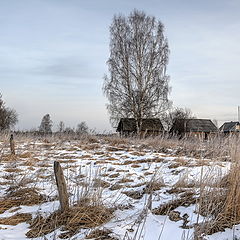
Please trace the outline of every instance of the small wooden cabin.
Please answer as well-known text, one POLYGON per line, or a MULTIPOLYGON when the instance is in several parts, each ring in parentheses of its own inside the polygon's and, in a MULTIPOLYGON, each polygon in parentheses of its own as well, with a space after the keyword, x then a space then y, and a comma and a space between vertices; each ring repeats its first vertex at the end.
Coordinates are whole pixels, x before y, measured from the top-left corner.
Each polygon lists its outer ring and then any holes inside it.
POLYGON ((218 129, 213 123, 210 119, 177 119, 174 123, 170 131, 173 134, 179 135, 181 137, 187 136, 188 137, 197 137, 203 139, 207 139, 211 136, 215 135, 218 131, 218 129))
POLYGON ((231 134, 235 134, 240 132, 240 122, 236 121, 238 122, 234 122, 230 121, 232 122, 225 122, 219 129, 220 133, 222 133, 226 135, 231 134))
MULTIPOLYGON (((156 136, 161 134, 164 130, 163 126, 159 118, 149 118, 147 119, 142 119, 142 124, 140 136, 156 136)), ((136 120, 133 118, 121 118, 117 127, 116 131, 120 133, 120 136, 131 136, 136 135, 137 131, 137 127, 136 120)))

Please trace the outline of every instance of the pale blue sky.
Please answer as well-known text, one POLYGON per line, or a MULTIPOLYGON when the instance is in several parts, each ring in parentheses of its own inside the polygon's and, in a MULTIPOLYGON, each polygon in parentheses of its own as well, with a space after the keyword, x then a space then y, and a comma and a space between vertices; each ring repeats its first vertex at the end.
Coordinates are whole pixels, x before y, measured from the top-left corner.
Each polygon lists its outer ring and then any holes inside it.
POLYGON ((194 114, 201 118, 217 119, 220 125, 223 121, 237 120, 237 107, 240 103, 239 99, 240 81, 240 30, 240 0, 175 0, 169 1, 145 0, 91 0, 87 1, 71 0, 0 0, 0 90, 8 106, 16 109, 19 114, 19 122, 17 128, 28 129, 39 126, 43 114, 49 113, 56 126, 61 119, 68 126, 75 126, 81 121, 86 121, 89 126, 99 131, 110 130, 109 117, 105 106, 107 100, 102 93, 103 76, 107 71, 106 61, 109 55, 109 28, 114 14, 122 13, 128 15, 134 8, 142 10, 162 21, 165 26, 165 33, 168 38, 171 52, 168 73, 171 78, 170 84, 172 88, 170 98, 175 106, 191 108, 194 114))

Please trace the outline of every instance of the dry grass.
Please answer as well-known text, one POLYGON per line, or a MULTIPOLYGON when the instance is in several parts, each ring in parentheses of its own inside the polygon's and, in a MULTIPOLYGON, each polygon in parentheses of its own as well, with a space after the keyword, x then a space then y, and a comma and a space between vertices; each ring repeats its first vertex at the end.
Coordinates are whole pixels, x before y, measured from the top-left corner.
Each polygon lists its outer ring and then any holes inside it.
POLYGON ((80 156, 81 159, 87 159, 92 158, 92 155, 87 154, 85 155, 80 156))
POLYGON ((131 167, 133 168, 137 168, 141 167, 141 165, 137 164, 132 164, 131 167))
POLYGON ((43 163, 38 164, 38 167, 43 168, 47 168, 52 167, 52 164, 45 162, 41 162, 43 163))
POLYGON ((111 219, 114 210, 101 205, 93 206, 95 205, 84 205, 86 206, 80 205, 82 206, 75 206, 64 212, 57 211, 51 214, 49 217, 45 218, 41 216, 38 216, 31 222, 30 227, 31 230, 26 233, 26 237, 32 238, 39 237, 52 232, 56 229, 60 227, 64 232, 58 237, 62 238, 67 239, 71 237, 77 233, 81 228, 93 228, 101 225, 107 222, 111 219))
POLYGON ((148 171, 144 172, 145 177, 146 176, 151 175, 153 175, 153 172, 149 172, 148 171))
POLYGON ((133 199, 136 199, 137 200, 142 198, 144 194, 144 191, 138 190, 140 191, 123 191, 122 193, 133 199))
POLYGON ((128 170, 124 169, 117 169, 116 172, 129 172, 129 170, 127 169, 128 170))
POLYGON ((169 167, 170 169, 175 168, 177 168, 183 166, 179 163, 173 162, 175 163, 170 164, 169 167))
POLYGON ((111 161, 116 161, 117 159, 113 157, 107 157, 106 160, 111 161))
POLYGON ((218 186, 211 187, 202 186, 201 197, 199 201, 199 213, 207 217, 207 220, 203 223, 197 225, 196 230, 196 234, 200 235, 204 232, 206 234, 212 234, 219 231, 223 231, 226 227, 230 228, 234 225, 240 223, 240 184, 239 186, 240 178, 240 152, 238 149, 239 143, 237 140, 236 145, 232 146, 232 153, 231 157, 232 159, 232 163, 231 168, 229 174, 220 181, 218 186))
MULTIPOLYGON (((153 175, 146 166, 152 163, 161 162, 165 163, 166 159, 157 153, 166 153, 175 157, 169 168, 202 166, 209 165, 209 161, 222 162, 224 167, 224 161, 228 161, 235 145, 240 146, 236 139, 213 139, 208 141, 168 138, 161 137, 144 139, 132 138, 104 137, 87 136, 81 137, 71 145, 66 146, 61 144, 71 139, 71 136, 64 136, 60 138, 55 137, 46 139, 45 144, 39 145, 32 145, 30 150, 25 153, 22 147, 16 150, 24 153, 14 156, 8 155, 6 150, 1 156, 1 161, 13 162, 22 161, 17 163, 21 166, 29 166, 29 170, 36 170, 32 167, 53 167, 47 162, 35 158, 42 149, 50 151, 45 154, 46 159, 48 156, 54 157, 54 150, 58 150, 65 148, 69 153, 60 156, 62 163, 75 162, 77 158, 69 152, 86 150, 85 154, 77 159, 88 160, 85 164, 91 164, 90 161, 95 160, 93 156, 93 149, 100 158, 95 164, 118 163, 115 156, 122 154, 120 151, 128 151, 135 156, 145 156, 148 150, 153 151, 156 157, 137 160, 132 159, 127 160, 128 157, 124 155, 120 158, 125 162, 119 164, 127 165, 134 167, 141 167, 141 163, 146 163, 144 175, 153 175), (197 158, 197 160, 188 160, 185 156, 193 158, 197 158), (104 147, 101 145, 105 143, 111 146, 104 147), (113 157, 111 155, 114 151, 116 155, 113 157), (44 164, 37 165, 40 162, 44 164)), ((240 168, 239 160, 240 161, 239 153, 235 152, 231 157, 233 161, 231 170, 228 176, 223 179, 218 185, 213 185, 211 181, 194 182, 190 182, 188 176, 184 176, 167 192, 170 194, 177 194, 177 199, 173 200, 154 209, 152 213, 164 215, 174 211, 177 206, 186 206, 197 203, 199 207, 199 214, 204 215, 207 220, 201 225, 197 225, 196 229, 196 233, 212 233, 234 225, 240 222, 240 186, 238 186, 240 181, 240 175, 237 170, 240 168), (195 198, 196 193, 200 193, 200 199, 195 198), (195 193, 191 192, 189 188, 197 189, 195 193)), ((86 200, 93 191, 100 191, 95 188, 108 188, 111 190, 117 190, 126 187, 122 184, 133 180, 122 176, 118 173, 128 170, 110 168, 101 176, 109 176, 108 180, 109 182, 119 177, 118 182, 112 182, 112 184, 102 180, 98 177, 94 176, 92 184, 84 182, 77 182, 76 188, 88 190, 85 203, 82 198, 82 206, 74 206, 66 213, 55 212, 46 218, 39 216, 31 222, 31 229, 28 233, 28 237, 42 236, 60 227, 68 232, 61 234, 61 238, 68 238, 74 235, 81 228, 90 228, 98 226, 106 222, 111 218, 113 210, 107 208, 101 205, 97 204, 97 195, 94 201, 86 200), (83 183, 83 187, 79 186, 83 183)), ((28 188, 24 187, 23 193, 17 193, 17 189, 10 189, 9 193, 0 200, 0 213, 12 207, 17 207, 21 205, 30 205, 39 203, 45 201, 45 197, 39 194, 36 189, 32 191, 28 188)), ((145 182, 134 186, 143 188, 141 191, 125 191, 124 194, 134 199, 140 199, 145 194, 150 194, 161 189, 165 184, 160 181, 155 181, 147 183, 145 182)), ((96 230, 96 232, 92 231, 89 235, 98 239, 110 239, 111 235, 108 231, 96 230)), ((7 167, 8 173, 17 173, 17 168, 7 167)), ((14 175, 8 174, 5 177, 13 182, 14 175)), ((44 175, 37 172, 39 178, 43 178, 50 177, 50 175, 44 175)), ((2 184, 5 185, 12 182, 9 181, 2 184)), ((14 221, 14 219, 3 220, 5 221, 14 221)), ((20 140, 25 144, 26 139, 20 140)), ((178 168, 175 174, 179 174, 178 168)))
POLYGON ((120 174, 119 173, 115 173, 108 176, 110 178, 116 178, 120 176, 120 174))
POLYGON ((161 190, 165 185, 166 184, 162 181, 164 180, 153 180, 155 181, 148 182, 145 187, 144 189, 144 193, 150 194, 151 193, 155 191, 161 190))
POLYGON ((134 180, 126 177, 123 177, 122 179, 117 182, 118 183, 125 183, 134 182, 134 180))
POLYGON ((106 147, 106 151, 109 152, 123 151, 124 151, 124 148, 115 147, 111 146, 107 146, 109 147, 106 147))
POLYGON ((19 154, 20 159, 21 158, 30 158, 32 155, 32 153, 28 152, 23 152, 25 153, 19 154))
POLYGON ((180 206, 184 206, 186 207, 192 204, 195 204, 197 199, 194 197, 194 193, 192 192, 184 192, 186 193, 182 194, 180 198, 176 199, 161 205, 157 208, 153 209, 152 212, 157 215, 166 215, 171 211, 175 209, 180 206))
POLYGON ((1 181, 0 184, 1 186, 8 185, 12 183, 11 181, 1 181))
POLYGON ((72 163, 77 162, 76 157, 77 156, 71 155, 64 155, 60 157, 64 160, 61 160, 61 161, 66 163, 67 162, 74 162, 72 163))
POLYGON ((101 152, 96 152, 93 154, 98 155, 105 155, 105 152, 99 151, 101 152))
POLYGON ((138 156, 145 156, 147 154, 143 152, 130 152, 131 155, 138 156))
POLYGON ((196 182, 195 184, 194 182, 189 180, 188 174, 183 174, 182 176, 181 174, 178 180, 173 186, 174 189, 191 188, 192 188, 196 186, 196 182))
POLYGON ((124 188, 124 186, 120 184, 116 184, 118 183, 114 184, 109 188, 111 191, 118 190, 124 188))
POLYGON ((28 213, 18 213, 14 215, 13 216, 4 218, 0 218, 0 224, 7 225, 16 225, 23 222, 28 222, 32 219, 32 215, 28 213))
POLYGON ((105 142, 112 146, 116 147, 125 148, 124 145, 129 145, 129 143, 130 143, 132 139, 130 138, 122 138, 115 136, 113 137, 104 137, 102 138, 104 141, 105 142))
POLYGON ((4 197, 0 199, 0 213, 2 213, 9 209, 13 207, 17 207, 21 205, 27 205, 29 206, 38 204, 42 203, 46 201, 46 197, 38 193, 36 189, 32 188, 22 188, 18 189, 14 188, 16 189, 9 189, 9 193, 4 197))
POLYGON ((110 235, 112 232, 111 230, 107 229, 98 229, 91 231, 90 234, 89 233, 86 237, 86 239, 90 239, 105 240, 117 240, 117 238, 115 237, 110 236, 110 235))
POLYGON ((146 185, 146 182, 142 182, 134 185, 130 185, 129 187, 134 188, 140 187, 146 185))
POLYGON ((102 146, 100 144, 96 143, 92 144, 89 144, 80 146, 81 149, 84 150, 95 150, 100 148, 102 146))
POLYGON ((225 160, 227 155, 228 157, 231 150, 231 142, 236 141, 235 137, 226 138, 216 137, 211 139, 207 141, 202 141, 196 138, 191 139, 185 138, 180 139, 176 138, 168 138, 163 136, 163 137, 148 138, 140 142, 143 148, 149 148, 162 153, 170 153, 180 157, 184 156, 198 158, 209 158, 207 159, 213 158, 217 156, 220 160, 221 159, 225 160), (171 151, 174 150, 174 152, 171 151))
POLYGON ((20 163, 21 166, 36 166, 38 161, 39 163, 41 160, 35 157, 33 158, 31 158, 26 161, 26 160, 20 163))
POLYGON ((3 170, 6 172, 12 173, 15 172, 16 173, 23 172, 23 170, 18 168, 7 168, 3 170))
POLYGON ((99 160, 94 163, 95 165, 100 164, 104 164, 111 163, 105 160, 99 160))
POLYGON ((1 162, 10 162, 17 161, 18 160, 18 156, 17 155, 7 154, 3 154, 1 157, 1 162))
POLYGON ((99 179, 95 179, 93 186, 95 187, 99 187, 106 188, 110 187, 110 183, 107 182, 103 180, 99 179))

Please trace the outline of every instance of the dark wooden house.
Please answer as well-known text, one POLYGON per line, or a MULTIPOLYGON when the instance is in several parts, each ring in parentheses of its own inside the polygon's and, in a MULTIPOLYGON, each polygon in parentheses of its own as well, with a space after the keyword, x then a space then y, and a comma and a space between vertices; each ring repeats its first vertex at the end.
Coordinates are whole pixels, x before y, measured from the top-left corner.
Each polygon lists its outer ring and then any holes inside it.
POLYGON ((203 139, 208 139, 210 135, 211 136, 215 135, 218 131, 218 129, 213 123, 210 119, 177 119, 174 123, 170 131, 173 134, 180 135, 178 136, 185 137, 183 136, 192 137, 197 137, 203 139))
POLYGON ((220 133, 222 133, 226 135, 231 134, 235 134, 240 132, 240 123, 238 122, 234 122, 230 121, 232 122, 225 122, 219 129, 220 133))
MULTIPOLYGON (((149 118, 147 119, 142 119, 142 125, 140 135, 143 136, 156 136, 161 134, 164 130, 163 126, 159 118, 149 118)), ((136 120, 133 118, 121 118, 117 127, 116 131, 120 133, 121 136, 132 136, 136 134, 137 132, 137 127, 136 120)))

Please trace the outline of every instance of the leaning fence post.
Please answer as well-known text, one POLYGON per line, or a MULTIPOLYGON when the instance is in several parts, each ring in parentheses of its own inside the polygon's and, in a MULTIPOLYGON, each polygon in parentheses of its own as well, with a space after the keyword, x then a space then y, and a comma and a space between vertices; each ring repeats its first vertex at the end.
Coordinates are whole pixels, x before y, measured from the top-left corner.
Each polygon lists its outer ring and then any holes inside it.
POLYGON ((151 190, 148 200, 148 208, 151 212, 152 208, 152 190, 151 190))
POLYGON ((15 155, 15 146, 13 134, 11 134, 10 139, 10 146, 11 154, 14 155, 15 155))
POLYGON ((68 209, 69 209, 69 202, 67 190, 66 183, 64 176, 63 171, 59 162, 55 161, 54 162, 54 172, 57 186, 59 195, 59 198, 61 210, 62 212, 68 209))

